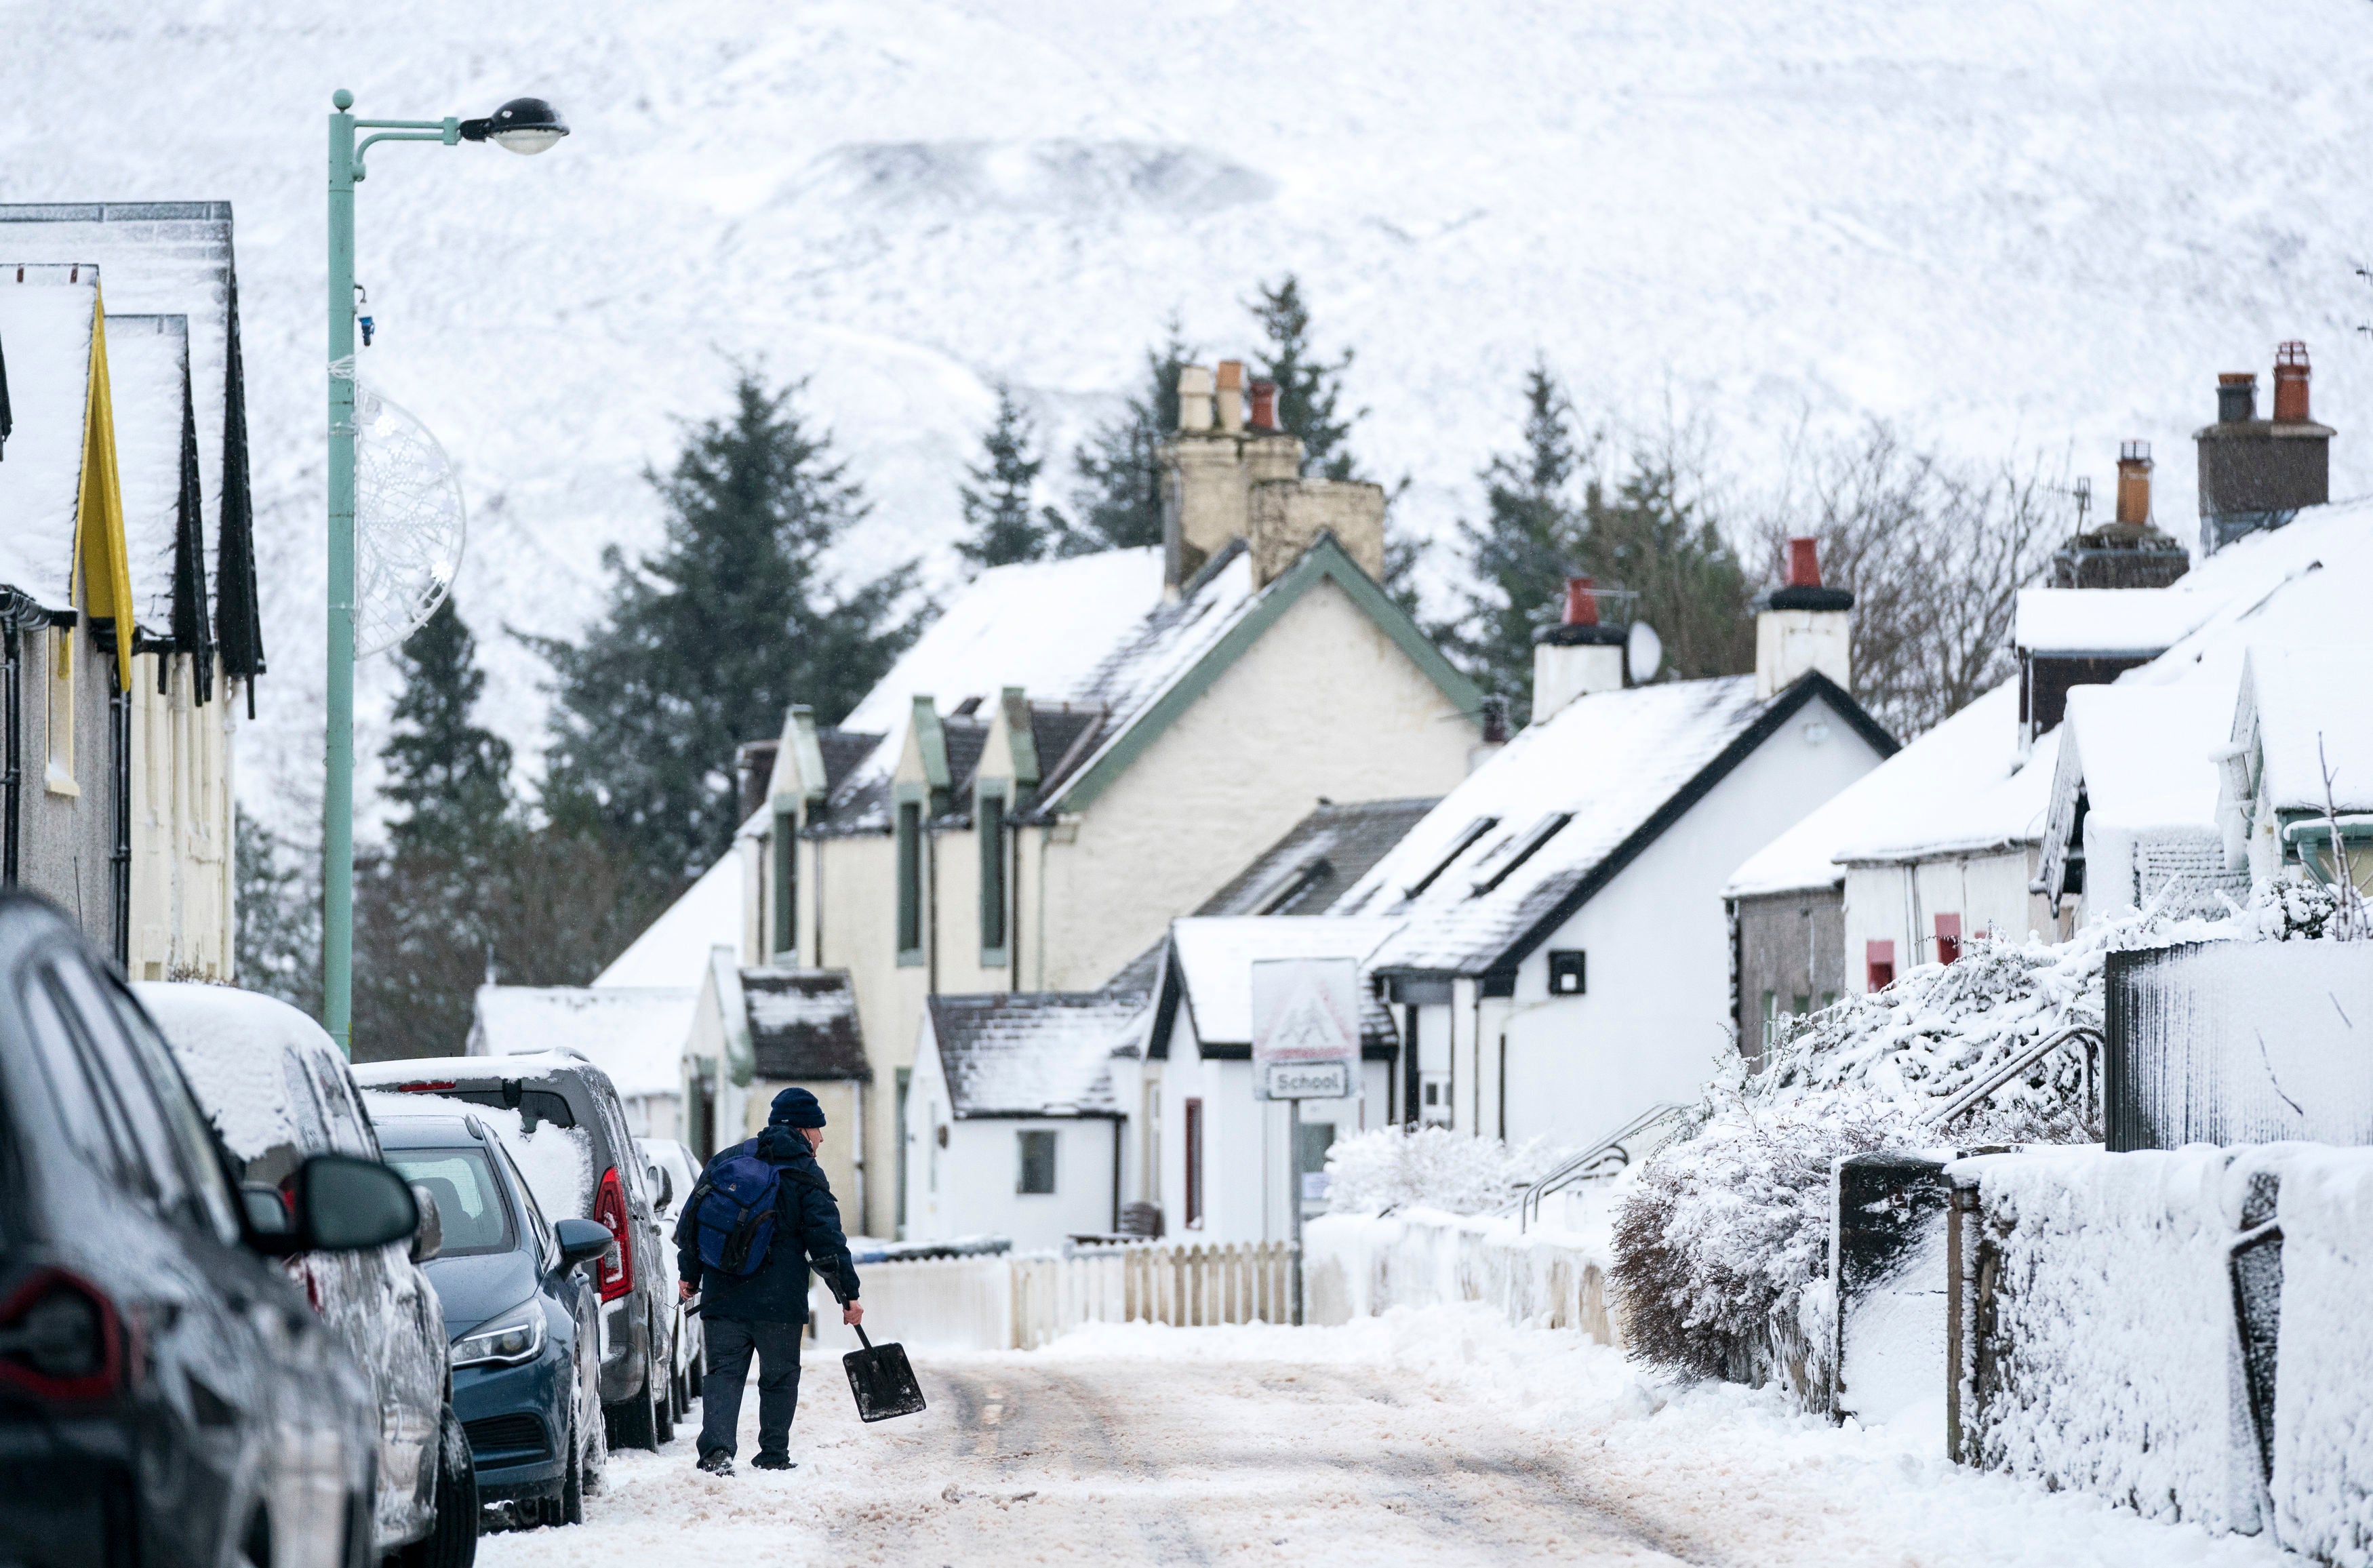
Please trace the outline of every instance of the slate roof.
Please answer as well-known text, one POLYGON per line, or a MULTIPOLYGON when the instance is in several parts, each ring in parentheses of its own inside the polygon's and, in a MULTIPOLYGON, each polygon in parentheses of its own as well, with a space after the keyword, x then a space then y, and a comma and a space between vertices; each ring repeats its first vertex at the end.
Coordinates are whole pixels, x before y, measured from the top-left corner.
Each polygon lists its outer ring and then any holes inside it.
POLYGON ((1115 1056, 1127 1053, 1133 1024, 1142 1001, 1105 993, 1036 993, 933 997, 929 1000, 929 1019, 956 1117, 1116 1117, 1122 1114, 1114 1095, 1110 1065, 1115 1056))
POLYGON ((1323 914, 1439 803, 1437 799, 1413 798, 1364 802, 1322 803, 1194 912, 1197 917, 1323 914))
POLYGON ((1807 702, 1822 699, 1884 755, 1896 750, 1894 742, 1836 685, 1814 673, 1768 700, 1757 698, 1753 675, 1682 681, 1585 696, 1526 729, 1450 793, 1333 908, 1334 915, 1398 916, 1403 928, 1378 949, 1372 966, 1386 976, 1505 974, 1807 702))
POLYGON ((871 1082, 871 1074, 863 1049, 852 985, 847 971, 755 967, 738 971, 751 1034, 754 1073, 763 1078, 797 1081, 854 1080, 871 1082))

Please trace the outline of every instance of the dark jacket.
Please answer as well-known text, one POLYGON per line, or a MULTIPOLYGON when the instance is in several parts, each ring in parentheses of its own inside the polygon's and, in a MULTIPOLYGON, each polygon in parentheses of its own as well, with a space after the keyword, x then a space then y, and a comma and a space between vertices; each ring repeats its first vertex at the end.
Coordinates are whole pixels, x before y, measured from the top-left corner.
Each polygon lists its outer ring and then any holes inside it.
POLYGON ((680 1276, 702 1293, 702 1315, 713 1318, 797 1324, 806 1323, 811 1266, 838 1274, 843 1300, 857 1298, 857 1278, 836 1206, 826 1179, 803 1136, 789 1127, 770 1126, 741 1149, 721 1152, 718 1158, 747 1149, 781 1168, 775 1229, 766 1259, 756 1273, 742 1278, 715 1273, 703 1288, 704 1270, 697 1245, 696 1205, 688 1201, 681 1212, 675 1234, 680 1276))

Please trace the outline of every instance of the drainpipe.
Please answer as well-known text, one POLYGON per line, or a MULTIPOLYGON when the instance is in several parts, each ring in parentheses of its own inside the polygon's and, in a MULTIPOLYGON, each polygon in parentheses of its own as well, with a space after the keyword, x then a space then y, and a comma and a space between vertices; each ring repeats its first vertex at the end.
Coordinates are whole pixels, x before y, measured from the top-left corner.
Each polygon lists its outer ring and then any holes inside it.
POLYGON ((6 798, 0 806, 0 884, 15 884, 20 878, 23 693, 23 633, 28 628, 47 623, 47 616, 32 602, 13 589, 0 589, 0 661, 5 661, 5 671, 0 671, 0 720, 5 720, 5 738, 0 746, 0 795, 6 798))
POLYGON ((1035 912, 1038 945, 1036 954, 1037 970, 1035 989, 1043 991, 1046 988, 1045 955, 1046 949, 1046 929, 1047 851, 1052 838, 1053 828, 1051 825, 1041 826, 1038 868, 1039 897, 1035 912))
POLYGON ((109 699, 112 785, 112 842, 110 854, 114 956, 120 968, 129 978, 131 825, 131 731, 130 652, 125 638, 117 641, 112 650, 116 667, 116 680, 109 699))

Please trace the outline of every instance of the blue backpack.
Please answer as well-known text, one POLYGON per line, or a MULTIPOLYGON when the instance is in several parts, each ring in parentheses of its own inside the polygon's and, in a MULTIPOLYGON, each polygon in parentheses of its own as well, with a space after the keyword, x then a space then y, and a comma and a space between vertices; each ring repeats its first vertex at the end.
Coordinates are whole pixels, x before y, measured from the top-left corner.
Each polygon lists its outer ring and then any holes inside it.
POLYGON ((697 1250, 704 1266, 742 1279, 754 1275, 763 1267, 774 1235, 782 1167, 757 1156, 754 1139, 713 1159, 690 1201, 696 1227, 697 1250))

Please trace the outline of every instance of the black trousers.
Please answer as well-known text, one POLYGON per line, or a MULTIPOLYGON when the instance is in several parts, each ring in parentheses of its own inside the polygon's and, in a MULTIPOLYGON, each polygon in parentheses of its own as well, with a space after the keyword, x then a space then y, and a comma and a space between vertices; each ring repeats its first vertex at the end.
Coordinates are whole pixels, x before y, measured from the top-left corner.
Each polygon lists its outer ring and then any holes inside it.
POLYGON ((754 1353, 759 1363, 759 1453, 785 1455, 798 1398, 801 1324, 719 1318, 707 1321, 705 1331, 706 1365, 702 1386, 703 1416, 697 1448, 703 1457, 716 1451, 733 1457, 744 1387, 754 1353))

